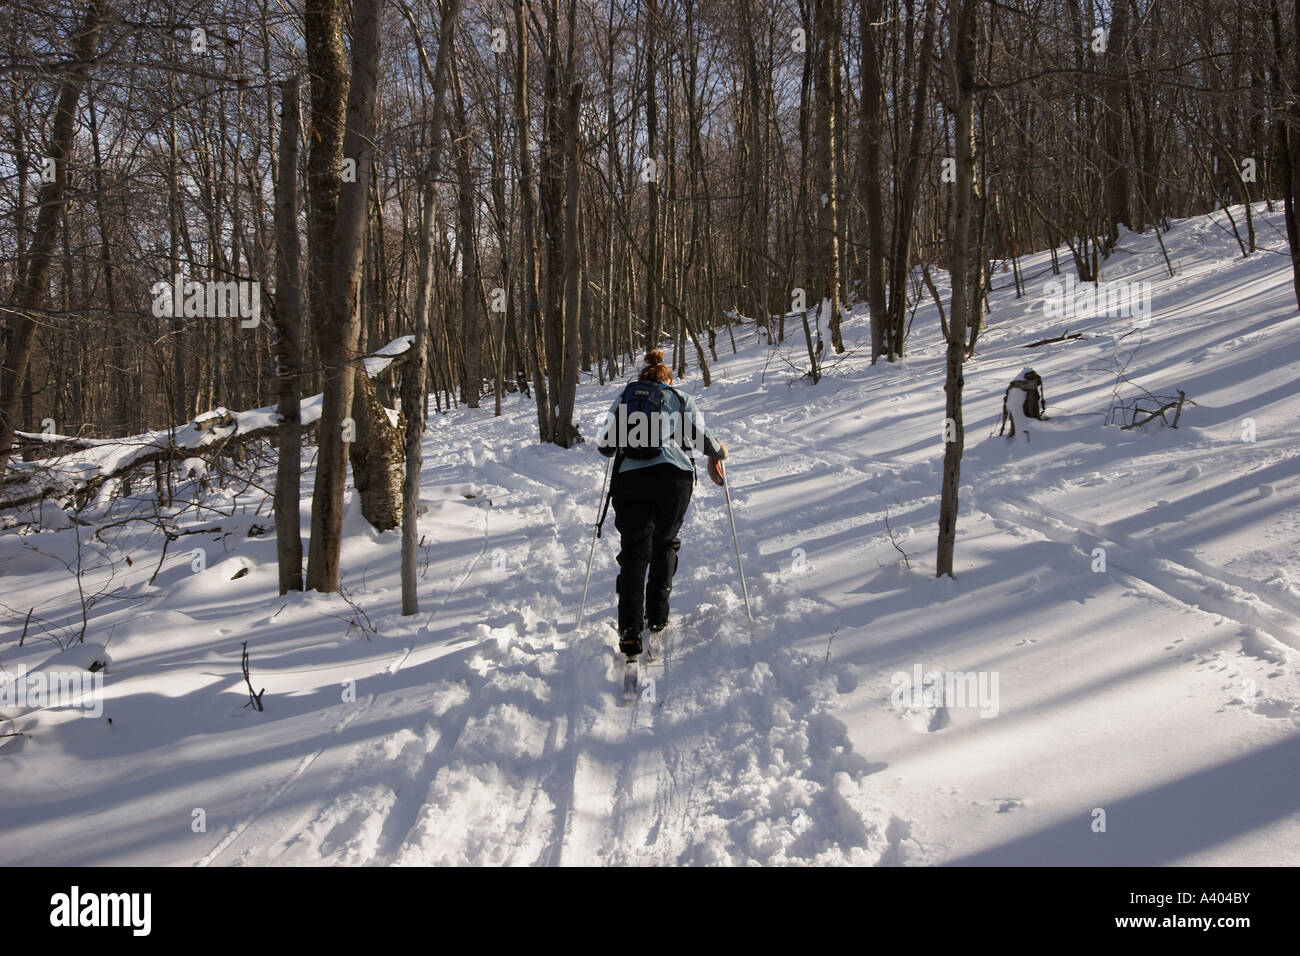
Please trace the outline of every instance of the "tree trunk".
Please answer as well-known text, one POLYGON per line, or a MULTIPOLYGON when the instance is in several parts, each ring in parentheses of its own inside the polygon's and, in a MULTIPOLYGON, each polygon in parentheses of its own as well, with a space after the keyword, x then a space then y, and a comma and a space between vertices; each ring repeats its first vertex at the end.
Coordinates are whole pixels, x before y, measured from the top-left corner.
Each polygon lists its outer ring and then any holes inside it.
POLYGON ((867 233, 866 268, 867 298, 870 314, 871 358, 873 363, 885 352, 886 299, 885 282, 886 258, 883 203, 885 185, 881 169, 881 144, 885 134, 882 118, 883 99, 881 84, 881 67, 877 53, 876 40, 883 28, 881 0, 860 0, 862 67, 861 134, 861 156, 867 233))
MULTIPOLYGON (((168 145, 168 223, 169 261, 173 275, 181 271, 180 261, 181 225, 183 218, 178 169, 179 159, 178 131, 174 108, 175 90, 175 75, 169 77, 168 94, 168 103, 172 110, 170 115, 168 145)), ((173 389, 171 414, 173 422, 178 426, 188 419, 189 401, 183 339, 183 319, 174 308, 170 330, 173 389)))
POLYGON ((964 448, 962 409, 963 371, 966 349, 966 331, 973 304, 980 302, 979 289, 970 289, 972 204, 975 163, 974 100, 974 23, 976 0, 960 0, 952 46, 957 101, 955 112, 956 187, 951 278, 951 316, 947 343, 945 449, 939 523, 936 576, 953 576, 953 567, 961 460, 964 448))
MULTIPOLYGON (((375 108, 382 0, 357 0, 354 18, 353 59, 342 155, 356 160, 356 177, 339 194, 332 263, 325 301, 320 304, 321 327, 318 332, 324 384, 309 552, 308 587, 325 592, 337 591, 338 584, 348 443, 356 438, 354 423, 349 415, 353 405, 354 366, 359 329, 360 290, 368 196, 375 129, 375 108)), ((333 71, 313 74, 313 89, 318 81, 330 94, 322 97, 326 110, 346 78, 333 71)), ((338 181, 341 171, 337 166, 333 175, 338 181)), ((325 177, 317 180, 324 187, 325 177)))
POLYGON ((387 531, 399 527, 402 521, 404 442, 404 423, 400 414, 396 423, 391 420, 388 410, 381 401, 374 384, 361 367, 354 369, 354 385, 352 415, 355 425, 355 438, 349 445, 348 450, 361 513, 377 531, 387 531))
MULTIPOLYGON (((744 86, 748 96, 748 137, 742 147, 746 151, 748 187, 741 220, 748 237, 742 246, 739 282, 751 293, 756 320, 761 328, 769 330, 771 315, 767 292, 768 250, 768 215, 766 177, 770 175, 769 165, 764 162, 767 122, 764 93, 761 86, 751 0, 742 0, 738 5, 744 57, 744 86)), ((784 305, 781 310, 783 316, 787 309, 784 305)))
POLYGON ((334 256, 334 242, 340 188, 349 76, 343 40, 343 0, 304 0, 304 14, 307 64, 310 72, 310 128, 308 132, 307 189, 308 265, 307 288, 310 311, 307 320, 316 351, 318 367, 327 361, 323 348, 324 313, 334 256))
POLYGON ((422 469, 422 440, 427 414, 427 368, 429 313, 433 279, 433 244, 436 215, 435 186, 439 169, 445 104, 444 97, 450 46, 460 8, 460 0, 451 0, 442 15, 437 61, 433 79, 434 103, 430 127, 430 151, 427 169, 421 184, 421 213, 418 252, 417 288, 411 363, 403 379, 402 408, 405 421, 405 469, 402 488, 402 556, 401 561, 402 615, 412 615, 419 611, 416 577, 420 480, 422 469))
POLYGON ((298 180, 299 143, 301 138, 300 79, 296 74, 283 83, 278 176, 276 183, 275 230, 277 272, 274 316, 277 336, 276 351, 280 427, 274 511, 276 526, 280 593, 302 590, 302 546, 300 528, 300 483, 302 434, 299 378, 302 364, 302 325, 303 307, 298 224, 299 209, 298 180))
POLYGON ((48 296, 51 260, 57 242, 60 218, 63 213, 65 188, 68 180, 67 165, 74 145, 77 105, 103 28, 105 0, 91 0, 74 46, 72 64, 59 92, 52 133, 46 155, 54 164, 54 178, 42 186, 38 200, 40 208, 33 240, 27 256, 26 274, 17 314, 13 316, 13 333, 0 373, 0 479, 4 475, 20 414, 29 365, 35 345, 36 313, 48 296))
POLYGON ((565 292, 563 357, 563 371, 558 385, 557 414, 552 433, 557 444, 567 448, 582 441, 580 433, 572 423, 579 371, 579 323, 581 304, 581 266, 579 236, 579 226, 580 112, 583 88, 579 81, 570 88, 566 116, 566 153, 565 292))
POLYGON ((1107 214, 1107 251, 1118 240, 1118 225, 1132 226, 1128 167, 1125 162, 1124 135, 1126 121, 1127 57, 1129 0, 1116 0, 1112 5, 1112 20, 1105 58, 1107 75, 1103 106, 1105 119, 1102 163, 1107 214))
POLYGON ((522 198, 522 231, 524 266, 524 320, 528 335, 534 394, 537 410, 540 442, 551 441, 550 422, 541 329, 544 317, 540 308, 537 270, 536 213, 529 131, 531 122, 528 101, 528 34, 525 14, 528 0, 514 0, 517 51, 516 100, 517 134, 520 162, 520 179, 519 188, 522 198))
POLYGON ((917 84, 912 101, 913 111, 907 151, 902 160, 902 174, 895 200, 894 225, 891 238, 888 293, 889 325, 887 330, 886 353, 890 362, 904 355, 906 330, 904 323, 914 227, 921 169, 925 159, 922 153, 922 142, 927 112, 937 24, 937 0, 927 0, 917 74, 917 84))
MULTIPOLYGON (((100 234, 101 268, 109 318, 115 325, 120 321, 116 291, 115 273, 110 246, 109 229, 105 206, 104 165, 101 148, 96 104, 92 89, 87 95, 87 110, 89 119, 93 158, 97 221, 100 234)), ((115 417, 122 436, 136 432, 133 410, 138 413, 138 403, 131 401, 132 380, 127 367, 127 353, 124 330, 119 330, 119 334, 111 336, 116 396, 115 417)), ((25 417, 30 421, 31 417, 29 409, 25 417)))
POLYGON ((458 181, 458 222, 456 232, 461 275, 461 342, 464 352, 461 381, 462 402, 469 408, 479 408, 482 382, 482 357, 485 319, 479 271, 476 235, 476 200, 472 164, 473 133, 469 126, 458 68, 453 57, 450 67, 456 113, 455 156, 458 181))
POLYGON ((659 284, 662 268, 662 252, 660 243, 659 200, 658 110, 655 56, 659 14, 657 0, 649 0, 646 16, 646 77, 645 81, 647 153, 650 174, 647 184, 648 251, 647 274, 651 279, 646 282, 644 350, 657 349, 662 333, 659 284))
MULTIPOLYGON (((815 85, 816 91, 816 165, 814 205, 818 271, 818 297, 822 300, 821 317, 827 321, 834 350, 839 353, 844 351, 840 328, 840 257, 838 211, 837 139, 836 118, 838 98, 840 26, 837 0, 816 0, 815 29, 818 50, 815 85)), ((817 347, 818 359, 823 346, 819 325, 817 347)), ((813 382, 820 376, 814 363, 813 382)))
MULTIPOLYGON (((1274 51, 1270 80, 1277 109, 1276 134, 1281 170, 1285 225, 1292 268, 1293 288, 1298 307, 1300 304, 1300 211, 1297 207, 1300 197, 1297 193, 1297 181, 1300 177, 1300 159, 1293 150, 1300 132, 1300 108, 1293 95, 1288 105, 1285 95, 1286 90, 1284 57, 1286 45, 1282 29, 1279 0, 1271 0, 1270 10, 1274 43, 1274 51)), ((1300 15, 1297 15, 1296 28, 1300 32, 1300 15)), ((1295 54, 1300 61, 1300 45, 1295 54)))

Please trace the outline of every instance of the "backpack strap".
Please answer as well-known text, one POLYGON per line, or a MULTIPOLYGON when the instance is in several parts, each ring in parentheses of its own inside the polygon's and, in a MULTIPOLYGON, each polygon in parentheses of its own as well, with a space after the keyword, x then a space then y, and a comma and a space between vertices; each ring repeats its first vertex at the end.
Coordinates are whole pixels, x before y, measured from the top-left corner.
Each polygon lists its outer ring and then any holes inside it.
MULTIPOLYGON (((603 524, 612 500, 614 481, 618 475, 620 465, 626 456, 625 449, 620 448, 615 455, 609 491, 603 504, 596 528, 596 537, 601 538, 603 524)), ((691 461, 694 484, 698 485, 698 468, 694 446, 683 437, 680 445, 687 454, 691 461)), ((654 382, 658 387, 670 391, 677 396, 680 408, 679 418, 683 418, 686 407, 686 400, 682 393, 675 388, 665 383, 654 382)), ((634 382, 628 386, 638 383, 634 382)))

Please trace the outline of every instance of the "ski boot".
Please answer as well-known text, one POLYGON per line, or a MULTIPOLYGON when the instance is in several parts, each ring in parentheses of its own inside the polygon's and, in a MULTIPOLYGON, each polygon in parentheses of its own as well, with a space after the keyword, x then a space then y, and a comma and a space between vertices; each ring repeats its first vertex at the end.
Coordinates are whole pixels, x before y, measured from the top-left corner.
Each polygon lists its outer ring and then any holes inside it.
POLYGON ((620 633, 619 649, 625 656, 625 661, 622 685, 622 699, 624 704, 629 704, 636 701, 638 694, 638 686, 639 670, 638 657, 643 651, 640 630, 630 628, 620 633))
POLYGON ((640 629, 627 628, 620 634, 619 647, 620 652, 630 659, 635 658, 642 653, 643 648, 640 629))

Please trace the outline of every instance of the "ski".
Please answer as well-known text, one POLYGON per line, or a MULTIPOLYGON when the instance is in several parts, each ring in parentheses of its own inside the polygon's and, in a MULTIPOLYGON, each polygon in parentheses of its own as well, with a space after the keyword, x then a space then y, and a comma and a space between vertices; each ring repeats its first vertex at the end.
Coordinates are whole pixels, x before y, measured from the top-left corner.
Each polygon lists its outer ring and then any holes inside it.
POLYGON ((622 700, 626 704, 632 703, 636 701, 638 693, 639 666, 636 657, 630 657, 626 659, 623 678, 622 700))
POLYGON ((642 651, 639 656, 625 657, 622 687, 622 704, 629 704, 637 701, 640 691, 640 679, 642 664, 647 666, 658 661, 663 648, 663 643, 667 635, 667 628, 655 632, 650 632, 645 635, 642 651))

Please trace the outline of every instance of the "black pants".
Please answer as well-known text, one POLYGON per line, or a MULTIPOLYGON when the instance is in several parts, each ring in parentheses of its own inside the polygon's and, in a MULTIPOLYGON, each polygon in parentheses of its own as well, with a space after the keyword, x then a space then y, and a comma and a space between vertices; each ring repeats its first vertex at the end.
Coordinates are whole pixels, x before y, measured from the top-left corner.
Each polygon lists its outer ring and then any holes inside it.
POLYGON ((621 550, 617 558, 620 568, 616 586, 619 599, 619 633, 630 629, 640 633, 643 616, 651 627, 667 623, 672 579, 678 564, 677 553, 681 544, 678 534, 691 497, 694 476, 668 462, 615 475, 612 501, 616 517, 615 524, 621 536, 621 550))

